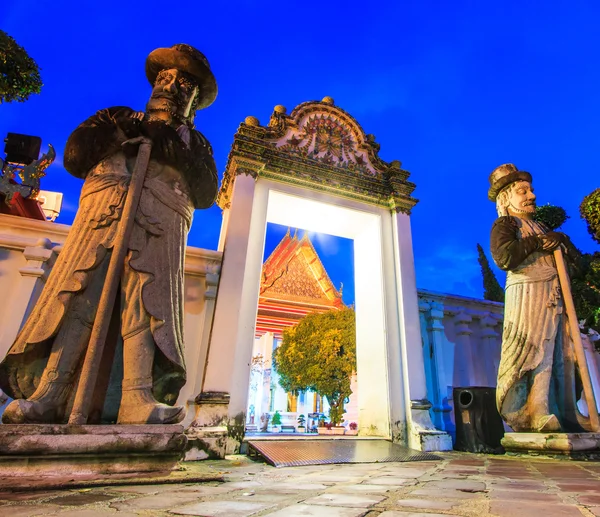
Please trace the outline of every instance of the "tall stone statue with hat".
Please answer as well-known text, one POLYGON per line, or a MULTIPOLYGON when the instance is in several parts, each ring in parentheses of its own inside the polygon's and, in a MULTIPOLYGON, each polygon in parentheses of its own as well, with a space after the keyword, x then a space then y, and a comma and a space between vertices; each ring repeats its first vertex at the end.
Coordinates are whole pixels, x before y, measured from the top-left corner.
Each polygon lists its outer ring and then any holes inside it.
POLYGON ((69 137, 64 154, 64 167, 73 175, 84 180, 79 209, 67 239, 33 311, 0 366, 0 387, 15 400, 4 411, 3 423, 86 423, 89 412, 96 414, 94 423, 147 424, 176 423, 184 418, 184 409, 174 405, 186 378, 183 335, 183 276, 186 239, 195 209, 211 207, 218 191, 217 174, 210 144, 194 127, 195 111, 209 106, 216 98, 217 86, 205 55, 187 44, 154 50, 146 60, 146 75, 153 88, 145 113, 125 107, 104 108, 81 124, 69 137), (81 419, 69 419, 71 411, 86 415, 81 419))
POLYGON ((530 173, 518 170, 513 164, 504 164, 495 169, 490 176, 489 199, 496 203, 498 218, 493 225, 491 233, 491 252, 496 265, 507 272, 503 337, 497 388, 497 406, 502 417, 515 432, 579 432, 589 428, 589 420, 581 415, 577 407, 579 392, 572 332, 565 309, 565 302, 557 268, 558 261, 563 261, 559 250, 557 260, 553 252, 561 248, 565 251, 574 249, 567 236, 562 233, 551 231, 543 224, 534 220, 536 198, 530 173))

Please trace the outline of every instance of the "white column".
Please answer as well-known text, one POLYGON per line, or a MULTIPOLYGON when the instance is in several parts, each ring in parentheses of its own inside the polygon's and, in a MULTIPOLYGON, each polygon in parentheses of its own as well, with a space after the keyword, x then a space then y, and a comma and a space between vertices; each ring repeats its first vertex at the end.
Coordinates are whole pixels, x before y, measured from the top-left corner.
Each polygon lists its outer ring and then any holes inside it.
POLYGON ((431 405, 427 396, 427 387, 423 354, 414 263, 410 217, 405 214, 399 213, 394 215, 394 237, 396 242, 397 286, 399 305, 400 331, 402 348, 406 403, 410 409, 408 421, 408 441, 410 447, 420 450, 450 450, 452 446, 451 437, 446 432, 436 430, 431 420, 429 412, 431 405))
POLYGON ((235 179, 231 207, 228 214, 224 241, 223 260, 216 304, 214 321, 202 391, 197 399, 200 405, 195 425, 200 426, 221 425, 235 417, 244 421, 249 383, 250 366, 254 337, 266 224, 266 217, 268 190, 260 188, 259 184, 251 176, 241 175, 235 179))

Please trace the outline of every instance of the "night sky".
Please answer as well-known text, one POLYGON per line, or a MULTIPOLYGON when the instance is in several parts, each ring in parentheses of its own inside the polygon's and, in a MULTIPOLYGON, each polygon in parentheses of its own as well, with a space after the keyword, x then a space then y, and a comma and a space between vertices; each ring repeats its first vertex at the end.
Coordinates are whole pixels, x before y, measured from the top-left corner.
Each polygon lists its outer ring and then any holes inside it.
MULTIPOLYGON (((154 49, 184 42, 199 48, 209 59, 220 89, 215 104, 197 114, 196 126, 212 143, 221 178, 234 133, 246 116, 254 115, 265 125, 275 105, 282 104, 290 111, 301 102, 332 96, 336 104, 354 116, 366 132, 376 134, 384 161, 400 160, 417 186, 414 196, 420 200, 413 212, 412 225, 418 287, 481 298, 482 288, 475 243, 479 241, 489 253, 489 230, 496 216, 494 205, 487 200, 488 174, 497 166, 508 161, 533 174, 538 203, 561 204, 572 217, 563 228, 582 251, 597 250, 578 214, 580 199, 599 186, 600 72, 598 52, 600 45, 600 4, 597 0, 561 2, 483 1, 321 2, 129 2, 108 0, 101 2, 3 0, 0 12, 0 28, 14 37, 41 66, 44 88, 24 104, 0 105, 0 136, 13 132, 37 135, 57 148, 58 156, 41 188, 65 192, 65 200, 58 222, 72 223, 82 182, 70 176, 62 167, 62 154, 68 134, 98 109, 122 104, 142 111, 151 91, 144 74, 145 57, 154 49)), ((221 220, 221 210, 217 207, 196 212, 188 243, 195 246, 216 250, 221 220)), ((326 264, 337 287, 349 258, 349 245, 335 245, 326 253, 334 266, 326 264)), ((275 246, 276 238, 271 236, 267 246, 275 246)))

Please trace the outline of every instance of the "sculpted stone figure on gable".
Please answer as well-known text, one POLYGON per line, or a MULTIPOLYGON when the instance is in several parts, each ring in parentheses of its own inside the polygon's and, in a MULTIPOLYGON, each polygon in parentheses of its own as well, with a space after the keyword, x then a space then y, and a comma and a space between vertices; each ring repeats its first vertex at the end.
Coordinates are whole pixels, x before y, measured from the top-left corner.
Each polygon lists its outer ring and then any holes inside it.
POLYGON ((589 428, 589 421, 579 413, 576 403, 579 396, 574 353, 555 262, 552 252, 559 247, 569 251, 574 249, 567 236, 562 233, 551 231, 543 224, 533 219, 536 198, 532 185, 532 177, 528 172, 520 171, 512 164, 505 164, 495 169, 490 176, 489 200, 496 202, 498 216, 491 230, 491 251, 496 265, 507 272, 503 339, 497 389, 497 403, 500 415, 515 432, 577 432, 589 428))
POLYGON ((102 374, 115 384, 123 391, 116 408, 104 408, 108 420, 123 424, 174 423, 183 420, 184 408, 173 406, 185 381, 183 329, 183 278, 185 247, 194 209, 211 207, 217 195, 217 174, 210 144, 194 127, 195 111, 206 107, 214 101, 217 91, 216 83, 205 56, 191 46, 181 44, 155 50, 146 59, 146 74, 153 88, 145 113, 125 107, 114 107, 101 110, 81 124, 71 135, 66 145, 64 163, 70 173, 84 180, 78 212, 67 240, 35 307, 0 367, 0 387, 15 400, 4 410, 4 423, 61 423, 67 420, 83 359, 86 352, 115 241, 141 139, 151 140, 151 154, 120 280, 120 310, 118 295, 115 313, 121 330, 113 333, 113 341, 122 341, 122 347, 112 347, 115 358, 102 374))

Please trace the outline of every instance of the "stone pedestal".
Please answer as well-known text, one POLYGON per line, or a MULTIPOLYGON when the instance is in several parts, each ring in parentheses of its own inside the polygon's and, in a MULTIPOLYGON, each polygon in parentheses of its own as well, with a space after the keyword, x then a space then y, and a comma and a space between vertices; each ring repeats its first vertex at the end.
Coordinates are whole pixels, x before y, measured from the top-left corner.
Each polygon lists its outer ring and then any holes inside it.
POLYGON ((112 479, 126 474, 167 475, 181 458, 187 442, 182 426, 176 425, 11 425, 0 425, 0 484, 5 487, 31 486, 33 479, 40 486, 47 484, 55 484, 64 480, 65 484, 93 479, 112 479))
POLYGON ((501 442, 507 453, 516 453, 537 455, 560 456, 558 455, 571 456, 577 456, 600 457, 600 433, 516 433, 506 433, 501 442))

